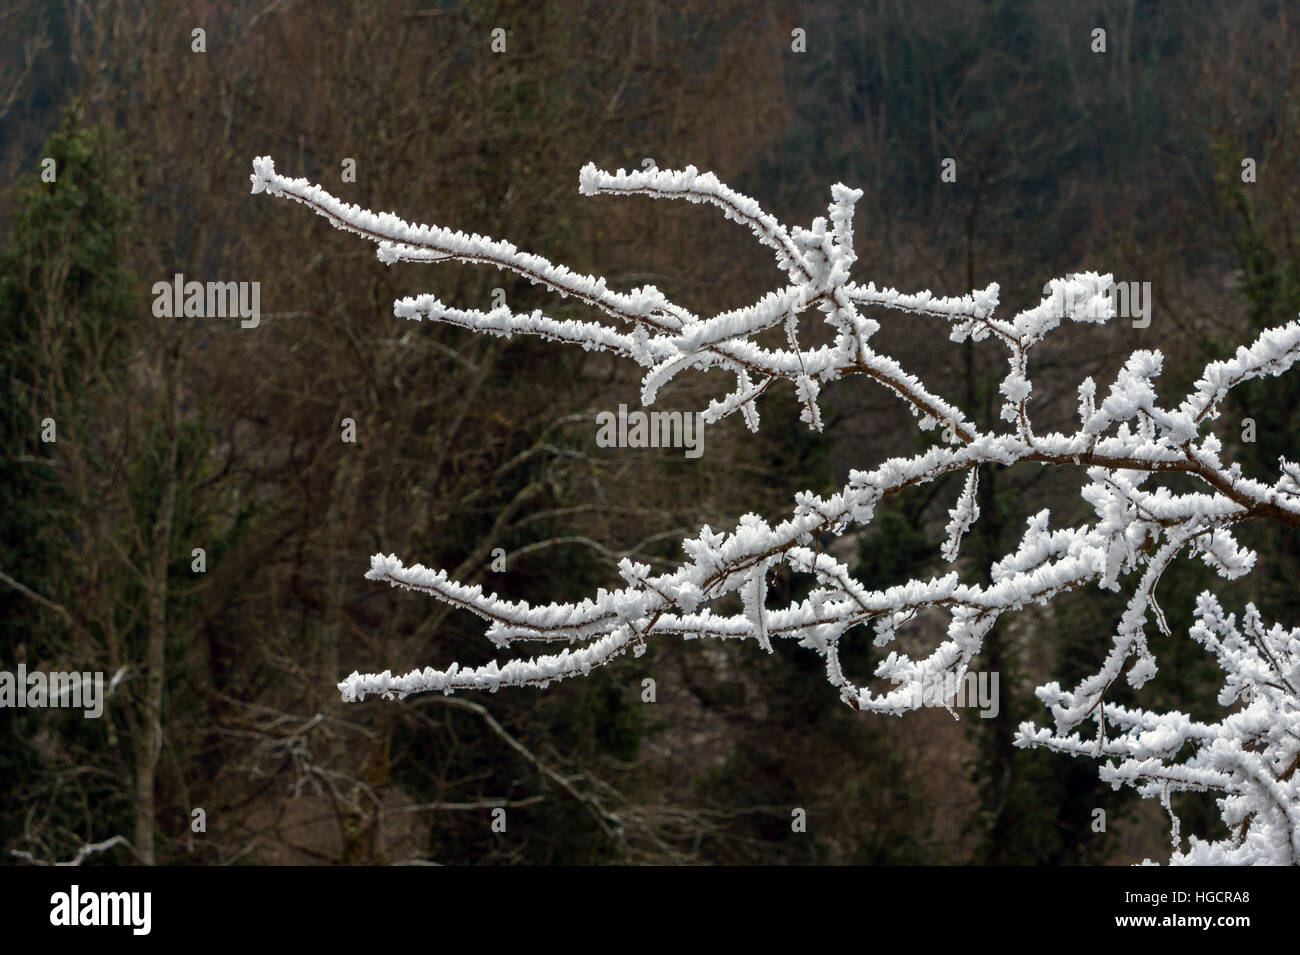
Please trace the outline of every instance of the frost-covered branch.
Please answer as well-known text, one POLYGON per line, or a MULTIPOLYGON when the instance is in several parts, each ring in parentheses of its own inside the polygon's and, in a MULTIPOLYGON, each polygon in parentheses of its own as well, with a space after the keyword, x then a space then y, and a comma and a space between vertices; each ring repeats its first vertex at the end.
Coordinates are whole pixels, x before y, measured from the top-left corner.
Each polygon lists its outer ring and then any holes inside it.
POLYGON ((85 859, 94 854, 106 851, 120 845, 124 845, 133 850, 130 842, 124 837, 120 835, 116 835, 97 843, 84 844, 79 847, 72 859, 65 861, 50 861, 36 857, 33 853, 23 850, 10 850, 11 855, 33 865, 42 866, 73 867, 81 865, 85 859))
POLYGON ((1283 460, 1275 484, 1251 479, 1221 460, 1222 443, 1208 429, 1232 388, 1249 380, 1284 373, 1300 356, 1300 323, 1269 330, 1229 360, 1210 363, 1178 407, 1161 407, 1154 386, 1164 360, 1158 351, 1134 351, 1103 398, 1091 377, 1079 384, 1078 428, 1072 433, 1036 433, 1032 415, 1031 352, 1065 321, 1103 323, 1114 316, 1110 276, 1084 272, 1052 281, 1040 303, 1008 319, 997 318, 998 285, 954 299, 852 282, 854 207, 862 192, 836 184, 827 216, 789 229, 747 197, 695 169, 606 173, 588 164, 579 177, 583 195, 644 195, 713 205, 771 250, 787 284, 742 308, 699 317, 650 285, 624 293, 505 242, 362 210, 301 179, 282 178, 267 156, 253 161, 252 191, 301 201, 339 228, 377 242, 380 260, 490 264, 592 306, 605 320, 556 320, 542 311, 456 309, 427 294, 394 303, 399 318, 440 321, 496 336, 524 334, 620 355, 643 367, 643 404, 685 370, 725 369, 736 387, 703 410, 709 423, 739 411, 752 431, 759 427, 757 400, 778 380, 792 384, 808 427, 822 429, 818 397, 824 384, 855 373, 876 380, 906 403, 925 431, 942 427, 945 444, 850 474, 847 484, 828 497, 801 491, 789 516, 774 525, 749 513, 730 531, 705 527, 682 543, 686 559, 663 574, 625 558, 619 565, 622 585, 577 603, 538 605, 510 601, 393 555, 374 555, 367 578, 424 593, 483 618, 487 637, 503 649, 518 641, 564 645, 555 652, 481 666, 351 675, 338 686, 345 700, 549 683, 585 674, 659 638, 751 640, 770 653, 774 639, 790 639, 823 657, 828 681, 855 709, 898 715, 922 705, 927 687, 962 679, 1000 616, 1090 584, 1115 591, 1133 574, 1130 597, 1101 668, 1068 691, 1050 683, 1037 692, 1054 716, 1056 730, 1022 726, 1017 743, 1110 760, 1102 777, 1167 803, 1171 790, 1218 792, 1233 837, 1174 852, 1174 862, 1300 862, 1299 631, 1266 630, 1251 606, 1241 628, 1205 593, 1191 635, 1213 653, 1228 677, 1220 702, 1226 707, 1252 694, 1245 708, 1212 725, 1107 704, 1105 692, 1122 674, 1137 689, 1157 673, 1146 626, 1169 632, 1156 595, 1161 574, 1178 555, 1193 553, 1229 580, 1252 570, 1256 555, 1237 544, 1231 528, 1247 520, 1269 520, 1300 528, 1300 467, 1283 460), (875 589, 814 544, 824 531, 836 535, 869 523, 882 501, 910 487, 964 472, 963 488, 950 511, 942 557, 956 561, 963 537, 978 519, 977 484, 979 466, 1025 463, 1078 468, 1092 516, 1079 526, 1052 528, 1046 508, 1030 518, 1018 548, 992 565, 989 585, 964 583, 958 573, 875 589), (870 307, 932 317, 948 322, 951 342, 995 340, 1007 350, 1007 372, 1000 385, 1002 430, 980 430, 962 411, 870 343, 880 324, 864 312, 870 307), (893 649, 871 675, 888 685, 875 691, 840 668, 839 642, 869 625, 876 646, 886 646, 924 609, 947 614, 947 637, 921 660, 893 649), (808 598, 769 608, 767 574, 780 563, 816 581, 808 598), (812 349, 798 345, 799 322, 815 312, 833 329, 833 343, 812 349), (1198 490, 1147 485, 1170 473, 1194 478, 1198 490), (785 348, 762 347, 755 337, 777 327, 785 331, 785 348), (711 605, 738 593, 741 613, 719 612, 711 605), (1095 740, 1073 731, 1088 719, 1098 725, 1095 740))
POLYGON ((1017 741, 1019 745, 1039 745, 1074 755, 1111 758, 1100 770, 1103 781, 1134 786, 1144 797, 1159 798, 1167 805, 1170 791, 1208 791, 1220 794, 1221 815, 1233 835, 1220 843, 1191 838, 1186 853, 1175 839, 1173 861, 1190 864, 1300 864, 1300 810, 1296 774, 1300 761, 1300 629, 1266 628, 1250 603, 1240 624, 1208 591, 1199 596, 1191 636, 1214 655, 1226 678, 1217 701, 1226 708, 1240 702, 1243 707, 1212 724, 1194 720, 1181 713, 1157 714, 1110 704, 1085 714, 1098 725, 1097 737, 1086 740, 1069 731, 1080 722, 1079 709, 1088 701, 1052 682, 1038 689, 1037 697, 1050 707, 1057 724, 1055 731, 1022 724, 1017 741))

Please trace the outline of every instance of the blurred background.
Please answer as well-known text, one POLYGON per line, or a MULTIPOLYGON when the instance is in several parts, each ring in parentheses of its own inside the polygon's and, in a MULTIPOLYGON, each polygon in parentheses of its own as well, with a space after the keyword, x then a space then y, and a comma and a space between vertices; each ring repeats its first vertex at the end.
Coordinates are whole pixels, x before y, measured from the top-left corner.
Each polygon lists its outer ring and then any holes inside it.
MULTIPOLYGON (((757 436, 734 417, 708 428, 701 459, 673 450, 597 448, 595 413, 639 404, 639 370, 578 349, 396 320, 393 299, 430 291, 452 306, 490 308, 497 287, 514 308, 589 319, 582 308, 490 268, 380 264, 370 243, 334 230, 301 206, 248 195, 254 155, 365 207, 507 240, 623 289, 650 283, 702 314, 747 304, 785 280, 748 234, 705 206, 578 195, 580 166, 709 169, 791 225, 824 213, 835 181, 859 188, 856 279, 949 296, 1000 282, 1003 315, 1036 303, 1047 280, 1085 268, 1152 285, 1152 323, 1064 329, 1034 367, 1039 428, 1069 425, 1084 374, 1105 387, 1133 348, 1165 352, 1164 399, 1183 393, 1202 365, 1300 312, 1297 40, 1286 4, 1193 0, 855 2, 396 2, 9 0, 0 13, 0 569, 0 667, 123 673, 101 720, 63 709, 0 709, 0 860, 67 860, 86 844, 126 838, 86 864, 1125 864, 1169 853, 1165 811, 1098 783, 1095 764, 1011 747, 1017 724, 1048 719, 1032 688, 1089 673, 1105 652, 1123 599, 1093 590, 1004 620, 978 665, 1000 674, 1001 708, 994 720, 923 709, 901 720, 861 715, 842 705, 811 650, 661 641, 586 678, 538 690, 341 704, 335 684, 350 672, 483 663, 496 656, 476 617, 363 579, 372 552, 393 552, 517 600, 576 600, 617 583, 620 556, 670 568, 700 524, 730 529, 747 510, 780 520, 801 488, 827 493, 858 469, 934 442, 892 396, 856 377, 826 389, 826 432, 807 431, 788 388, 767 393, 757 436), (154 317, 152 285, 185 280, 260 283, 261 320, 154 317), (57 421, 57 442, 41 441, 42 419, 57 421)), ((867 530, 831 543, 873 587, 933 574, 957 482, 922 487, 893 501, 867 530)), ((994 425, 1004 358, 995 343, 951 345, 942 322, 884 313, 876 342, 985 425, 994 425)), ((1025 516, 1047 506, 1061 523, 1083 517, 1075 474, 989 468, 959 570, 974 581, 1019 539, 1025 516)), ((1217 670, 1184 632, 1209 570, 1184 559, 1161 585, 1174 636, 1152 643, 1163 667, 1143 701, 1203 716, 1216 711, 1217 670)), ((1246 390, 1215 428, 1248 473, 1266 475, 1295 443, 1300 386, 1284 377, 1246 390)), ((1232 610, 1253 598, 1267 617, 1298 622, 1296 535, 1243 532, 1262 557, 1253 577, 1218 589, 1232 610)), ((664 391, 656 408, 699 411, 729 383, 699 374, 664 391)), ((1185 835, 1216 832, 1211 800, 1175 796, 1185 835)), ((881 654, 860 634, 844 661, 863 680, 881 654)), ((939 639, 940 624, 922 622, 903 649, 939 639)), ((796 599, 807 582, 785 577, 772 601, 796 599)))

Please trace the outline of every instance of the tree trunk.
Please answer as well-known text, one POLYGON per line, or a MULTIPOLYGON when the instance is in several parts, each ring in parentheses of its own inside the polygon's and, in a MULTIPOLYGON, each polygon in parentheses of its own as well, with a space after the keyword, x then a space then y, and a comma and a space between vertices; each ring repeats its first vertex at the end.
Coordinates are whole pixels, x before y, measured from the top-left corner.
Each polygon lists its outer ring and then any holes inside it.
POLYGON ((148 568, 149 579, 147 588, 148 636, 143 726, 136 752, 135 844, 139 862, 143 865, 156 865, 154 841, 156 770, 162 743, 162 705, 165 673, 166 613, 172 530, 177 492, 177 463, 180 428, 179 382, 180 374, 179 349, 172 345, 163 355, 164 400, 167 406, 167 452, 148 568))

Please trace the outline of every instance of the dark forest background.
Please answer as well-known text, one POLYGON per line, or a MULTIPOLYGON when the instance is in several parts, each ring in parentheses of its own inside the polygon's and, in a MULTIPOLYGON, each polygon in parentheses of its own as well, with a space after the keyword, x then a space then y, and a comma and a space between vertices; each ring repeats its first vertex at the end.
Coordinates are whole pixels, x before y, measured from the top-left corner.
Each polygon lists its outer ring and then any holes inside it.
MULTIPOLYGON (((584 318, 581 308, 487 268, 380 264, 372 248, 297 206, 248 195, 254 155, 369 208, 505 239, 624 288, 651 283, 705 313, 749 303, 783 278, 747 234, 704 206, 578 196, 581 165, 709 169, 791 224, 823 214, 834 181, 865 189, 857 217, 858 280, 951 296, 1000 282, 1003 315, 1037 302, 1046 280, 1085 268, 1152 285, 1152 324, 1070 329, 1037 369, 1035 395, 1046 425, 1073 415, 1075 386, 1088 373, 1104 385, 1133 348, 1163 350, 1165 397, 1186 388, 1202 365, 1300 312, 1297 41, 1287 4, 1224 0, 866 3, 400 2, 13 0, 0 16, 0 442, 0 669, 125 671, 99 721, 72 710, 0 709, 0 859, 66 860, 85 844, 126 837, 87 864, 611 863, 1120 864, 1168 856, 1165 812, 1098 783, 1094 764, 1010 746, 1018 722, 1045 719, 1032 687, 1077 678, 1100 661, 1123 603, 1093 590, 1019 615, 991 635, 981 667, 1000 672, 1001 713, 989 721, 926 709, 899 720, 859 715, 839 703, 812 651, 660 642, 589 677, 543 690, 342 704, 334 684, 349 672, 486 662, 495 655, 475 617, 363 580, 370 553, 390 551, 517 599, 570 601, 615 584, 622 555, 667 567, 699 524, 730 528, 746 510, 781 517, 800 488, 829 491, 857 468, 919 447, 914 420, 894 398, 855 379, 829 389, 826 432, 807 432, 787 391, 768 394, 758 436, 732 418, 707 430, 704 454, 596 448, 595 412, 638 403, 637 370, 576 349, 396 320, 392 300, 428 290, 453 305, 487 308, 499 286, 514 307, 584 318), (179 272, 189 281, 260 282, 262 320, 154 318, 151 287, 179 272), (356 443, 340 440, 343 418, 356 421, 356 443)), ((958 487, 939 484, 900 498, 865 533, 834 542, 877 587, 936 571, 943 525, 958 487)), ((878 338, 907 366, 991 424, 1003 358, 995 344, 952 346, 941 322, 889 315, 878 338)), ((1025 515, 1047 505, 1064 522, 1081 508, 1072 475, 987 469, 961 572, 975 577, 1018 539, 1025 515)), ((1174 637, 1153 643, 1163 668, 1142 698, 1195 714, 1215 711, 1216 671, 1184 633, 1207 570, 1184 560, 1161 586, 1174 637)), ((1268 474, 1295 443, 1300 386, 1284 378, 1252 387, 1215 427, 1248 473, 1268 474)), ((1259 532, 1260 570, 1219 593, 1295 624, 1300 553, 1295 535, 1259 532)), ((663 393, 664 410, 700 410, 720 381, 698 376, 663 393)), ((1211 800, 1175 796, 1185 837, 1220 825, 1211 800)), ((865 635, 844 663, 868 674, 876 654, 865 635)))

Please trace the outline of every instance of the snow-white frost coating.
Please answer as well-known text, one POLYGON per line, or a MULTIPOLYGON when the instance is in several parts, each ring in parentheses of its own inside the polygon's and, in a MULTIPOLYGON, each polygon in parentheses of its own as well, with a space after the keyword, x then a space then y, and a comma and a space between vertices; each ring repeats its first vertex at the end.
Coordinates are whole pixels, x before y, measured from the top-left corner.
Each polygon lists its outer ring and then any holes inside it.
POLYGON ((376 242, 381 261, 488 263, 587 304, 615 322, 564 320, 498 307, 489 312, 449 307, 428 294, 394 303, 399 318, 440 321, 495 335, 527 334, 621 355, 644 367, 643 401, 650 405, 664 385, 686 369, 725 368, 736 387, 703 410, 709 423, 740 411, 750 430, 759 428, 757 401, 777 379, 792 383, 808 427, 821 430, 818 394, 823 383, 860 373, 889 388, 929 430, 941 425, 948 445, 851 473, 847 485, 828 497, 800 491, 789 516, 774 525, 750 513, 728 532, 705 527, 682 544, 686 560, 666 574, 624 559, 623 585, 577 603, 538 606, 506 600, 393 556, 374 555, 367 578, 419 591, 484 618, 487 637, 503 649, 516 641, 565 644, 558 652, 482 666, 351 675, 338 686, 345 700, 549 683, 584 674, 656 638, 751 639, 769 651, 772 639, 792 639, 824 658, 828 682, 857 710, 899 715, 920 705, 923 687, 962 677, 999 616, 1089 584, 1131 593, 1108 653, 1096 672, 1069 690, 1051 682, 1036 691, 1053 716, 1053 728, 1022 724, 1015 742, 1103 760, 1101 778, 1169 804, 1171 791, 1215 792, 1230 835, 1219 842, 1182 841, 1174 815, 1172 863, 1300 864, 1300 631, 1265 625, 1251 604, 1239 622, 1208 591, 1199 597, 1192 635, 1224 671, 1223 720, 1205 725, 1180 714, 1128 709, 1103 700, 1108 686, 1122 675, 1138 689, 1157 672, 1147 625, 1169 632, 1155 593, 1160 576, 1175 556, 1193 553, 1228 580, 1251 571, 1256 557, 1231 536, 1234 524, 1265 519, 1300 528, 1300 466, 1284 460, 1273 485, 1251 479, 1221 460, 1222 443, 1208 430, 1229 390, 1242 382, 1287 371, 1300 355, 1300 322, 1267 331, 1228 361, 1212 362, 1177 408, 1160 406, 1153 383, 1163 364, 1159 351, 1135 351, 1103 397, 1090 377, 1079 385, 1079 428, 1072 434, 1034 431, 1029 351, 1065 321, 1103 323, 1114 316, 1110 276, 1084 273, 1053 280, 1040 304, 1006 320, 996 318, 998 285, 955 299, 852 282, 854 205, 863 193, 835 184, 828 216, 788 229, 753 201, 694 168, 608 173, 588 164, 579 175, 583 195, 641 195, 714 205, 770 249, 789 284, 748 306, 707 317, 695 315, 651 285, 623 292, 501 241, 375 213, 344 203, 306 180, 281 177, 268 156, 253 161, 252 191, 303 202, 335 226, 376 242), (979 517, 976 494, 979 465, 1025 462, 1078 468, 1086 479, 1081 492, 1094 516, 1080 526, 1052 528, 1046 508, 1029 519, 1018 549, 993 564, 989 586, 961 582, 958 573, 875 590, 815 544, 818 535, 868 524, 883 498, 954 472, 968 472, 947 526, 943 557, 956 561, 963 536, 979 517), (862 313, 872 306, 948 321, 951 341, 996 339, 1007 349, 1008 371, 1001 385, 1003 431, 981 431, 955 406, 869 344, 880 324, 862 313), (877 691, 854 682, 839 666, 838 643, 855 627, 868 627, 878 647, 892 643, 901 627, 926 607, 948 614, 947 638, 922 660, 891 650, 873 674, 889 686, 877 691), (818 584, 806 599, 778 608, 767 607, 767 573, 782 562, 818 584), (815 309, 835 332, 831 345, 801 348, 798 321, 815 309), (1147 483, 1171 472, 1196 478, 1201 489, 1181 492, 1147 483), (738 591, 744 612, 716 615, 707 605, 738 591), (755 335, 782 326, 788 348, 760 347, 755 335), (1088 721, 1097 729, 1085 738, 1077 730, 1088 721))

